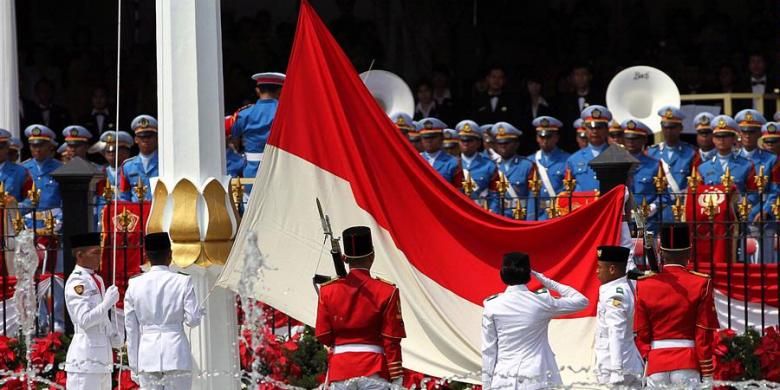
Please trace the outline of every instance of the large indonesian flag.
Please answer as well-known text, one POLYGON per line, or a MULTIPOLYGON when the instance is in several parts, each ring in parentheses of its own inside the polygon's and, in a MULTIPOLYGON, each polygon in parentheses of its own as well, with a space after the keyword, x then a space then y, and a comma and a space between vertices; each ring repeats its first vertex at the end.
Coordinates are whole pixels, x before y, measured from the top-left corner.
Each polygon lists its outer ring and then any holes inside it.
POLYGON ((217 284, 236 290, 243 273, 243 253, 248 231, 256 232, 269 266, 254 297, 308 324, 314 325, 317 296, 310 280, 315 273, 335 275, 322 233, 314 198, 320 198, 337 234, 350 225, 366 225, 372 228, 376 254, 373 274, 399 285, 408 338, 403 341, 404 367, 435 376, 461 375, 480 370, 481 316, 483 299, 504 289, 497 271, 504 251, 530 252, 533 268, 583 292, 592 300, 588 309, 569 318, 552 321, 549 334, 559 364, 579 368, 593 365, 592 347, 598 286, 595 274, 597 245, 618 243, 624 188, 618 188, 564 217, 543 223, 514 221, 486 212, 440 177, 416 152, 379 107, 336 42, 306 0, 301 6, 296 36, 281 100, 258 178, 228 262, 217 284))

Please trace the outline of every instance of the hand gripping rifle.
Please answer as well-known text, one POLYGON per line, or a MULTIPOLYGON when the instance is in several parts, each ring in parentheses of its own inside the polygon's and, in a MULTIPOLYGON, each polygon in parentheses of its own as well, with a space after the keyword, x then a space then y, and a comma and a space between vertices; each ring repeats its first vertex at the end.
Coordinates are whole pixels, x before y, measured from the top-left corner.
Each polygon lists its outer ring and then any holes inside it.
MULTIPOLYGON (((339 278, 346 277, 347 273, 344 263, 342 259, 342 254, 340 246, 339 239, 334 237, 331 226, 330 221, 328 216, 324 214, 321 204, 318 198, 316 198, 316 202, 325 238, 325 240, 330 239, 331 244, 331 248, 330 252, 333 260, 335 271, 339 278)), ((312 281, 316 284, 321 284, 331 280, 331 277, 325 275, 315 274, 312 281)))

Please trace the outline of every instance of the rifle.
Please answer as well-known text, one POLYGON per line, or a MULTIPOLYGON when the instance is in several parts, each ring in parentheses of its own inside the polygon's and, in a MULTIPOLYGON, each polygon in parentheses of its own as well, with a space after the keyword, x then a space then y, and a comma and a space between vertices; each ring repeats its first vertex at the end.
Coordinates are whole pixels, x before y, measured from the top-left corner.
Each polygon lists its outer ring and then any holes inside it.
POLYGON ((648 231, 647 228, 646 218, 643 212, 637 208, 637 209, 632 210, 632 216, 637 226, 637 230, 641 229, 643 236, 643 243, 646 262, 652 272, 659 272, 659 266, 656 248, 655 245, 655 240, 654 233, 648 231))
MULTIPOLYGON (((342 259, 342 254, 339 241, 339 238, 335 238, 333 234, 329 218, 324 212, 320 202, 318 198, 316 198, 316 202, 324 234, 326 240, 330 238, 331 248, 330 252, 334 263, 334 267, 338 278, 346 277, 347 273, 346 268, 342 259)), ((329 281, 333 278, 325 275, 315 274, 312 281, 316 284, 321 284, 329 281)))

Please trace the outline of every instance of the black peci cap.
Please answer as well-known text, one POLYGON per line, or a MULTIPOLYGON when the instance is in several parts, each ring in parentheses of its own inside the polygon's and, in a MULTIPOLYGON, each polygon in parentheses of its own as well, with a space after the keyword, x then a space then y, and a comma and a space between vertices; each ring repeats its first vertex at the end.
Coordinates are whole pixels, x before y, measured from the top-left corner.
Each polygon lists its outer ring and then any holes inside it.
POLYGON ((629 249, 621 246, 599 246, 597 249, 597 253, 598 261, 619 263, 626 264, 630 253, 629 249))
POLYGON ((342 238, 344 249, 344 254, 347 259, 361 258, 373 254, 374 250, 372 241, 370 228, 365 226, 353 226, 343 231, 342 238))
POLYGON ((167 232, 160 232, 158 233, 153 233, 147 234, 144 238, 144 242, 145 250, 148 251, 158 252, 163 251, 171 251, 171 244, 169 236, 167 232))
POLYGON ((101 242, 101 237, 100 233, 92 233, 78 234, 70 236, 70 243, 71 249, 81 248, 83 247, 100 246, 101 242))
POLYGON ((685 223, 672 223, 668 224, 662 225, 661 236, 661 249, 668 251, 677 251, 690 249, 691 245, 690 240, 690 231, 688 225, 685 223))

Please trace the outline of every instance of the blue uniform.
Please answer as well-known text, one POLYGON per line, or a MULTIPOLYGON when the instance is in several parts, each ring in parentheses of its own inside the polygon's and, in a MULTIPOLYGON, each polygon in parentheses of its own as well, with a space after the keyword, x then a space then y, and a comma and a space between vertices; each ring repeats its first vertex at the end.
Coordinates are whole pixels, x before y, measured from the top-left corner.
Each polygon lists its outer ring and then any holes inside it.
POLYGON ((606 143, 598 147, 590 144, 584 148, 579 150, 570 156, 566 163, 566 167, 571 173, 573 178, 576 180, 575 191, 590 191, 599 190, 599 182, 594 171, 589 167, 589 162, 596 157, 608 147, 606 143))
MULTIPOLYGON (((470 160, 461 156, 460 167, 461 171, 468 170, 470 178, 476 183, 477 187, 470 196, 475 201, 487 198, 491 182, 495 177, 497 168, 494 162, 480 153, 475 153, 470 160)), ((460 177, 466 176, 462 172, 460 177)), ((453 183, 456 185, 460 185, 460 183, 453 183)), ((462 185, 460 187, 462 192, 462 185)))
POLYGON ((527 220, 546 220, 547 216, 545 208, 550 206, 551 196, 555 196, 563 191, 563 180, 565 176, 566 167, 566 163, 570 156, 570 154, 556 147, 549 153, 544 153, 541 149, 527 158, 533 161, 537 164, 537 170, 539 171, 538 178, 542 183, 539 193, 539 198, 542 206, 538 212, 532 210, 528 212, 527 220), (538 165, 544 166, 555 194, 549 194, 547 188, 543 183, 541 171, 538 165))
MULTIPOLYGON (((59 168, 62 164, 58 161, 48 157, 48 159, 39 163, 37 160, 31 159, 25 161, 22 166, 26 168, 35 184, 36 188, 40 190, 40 196, 37 210, 46 210, 61 207, 61 196, 58 182, 51 176, 52 172, 59 168)), ((30 199, 25 199, 24 204, 30 207, 30 199)))
POLYGON ((639 164, 633 172, 631 181, 629 185, 629 191, 633 194, 636 205, 640 206, 645 200, 648 205, 656 210, 654 214, 648 216, 648 231, 656 231, 657 227, 657 222, 660 215, 656 213, 660 208, 662 203, 664 207, 671 207, 671 202, 668 193, 668 188, 664 190, 660 197, 655 186, 654 181, 660 165, 660 161, 641 153, 631 155, 639 161, 639 164))
MULTIPOLYGON (((511 190, 508 190, 504 195, 504 211, 503 215, 512 218, 518 201, 521 203, 521 206, 527 206, 527 201, 529 193, 528 188, 528 181, 534 169, 534 162, 521 156, 516 156, 508 160, 498 163, 498 168, 506 177, 511 186, 511 190)), ((490 198, 491 210, 496 213, 501 213, 501 209, 497 191, 491 191, 490 198)))
POLYGON ((7 160, 0 169, 0 180, 3 184, 6 192, 11 195, 19 202, 23 201, 27 194, 22 192, 29 177, 30 177, 26 169, 20 165, 7 160))
MULTIPOLYGON (((668 185, 671 196, 670 201, 674 201, 674 196, 684 196, 687 188, 687 178, 690 176, 694 158, 698 151, 691 145, 680 141, 675 147, 669 147, 664 143, 653 145, 648 149, 648 155, 667 164, 669 168, 669 172, 679 188, 681 194, 673 194, 673 187, 670 180, 668 185)), ((664 204, 662 217, 665 222, 673 222, 674 220, 671 206, 674 204, 664 204)))
POLYGON ((699 167, 698 172, 703 183, 707 185, 716 185, 722 183, 722 177, 725 173, 722 164, 724 160, 741 197, 748 193, 748 201, 757 209, 757 195, 754 189, 754 185, 753 180, 755 173, 754 165, 751 161, 732 152, 729 156, 723 158, 719 155, 708 161, 702 163, 699 167))
POLYGON ((272 122, 275 116, 278 105, 277 99, 261 99, 254 104, 239 111, 234 125, 231 130, 231 137, 237 138, 241 138, 242 143, 244 150, 247 154, 247 163, 243 171, 243 177, 248 178, 255 178, 259 169, 262 158, 258 155, 263 153, 270 133, 272 122))
POLYGON ((144 168, 143 160, 140 155, 129 158, 124 161, 120 169, 119 188, 119 199, 127 201, 138 202, 139 200, 134 190, 140 177, 143 184, 146 188, 145 196, 145 200, 152 200, 152 190, 150 184, 150 178, 158 176, 158 155, 156 151, 150 156, 148 164, 146 168, 144 168))
MULTIPOLYGON (((433 162, 432 167, 448 182, 452 183, 458 169, 458 159, 441 150, 440 149, 433 162)), ((429 154, 426 152, 420 153, 426 161, 430 164, 429 154)))
MULTIPOLYGON (((757 176, 763 166, 763 175, 769 179, 773 168, 777 162, 777 155, 762 149, 756 149, 751 153, 747 152, 743 147, 739 154, 742 157, 754 163, 755 173, 757 176)), ((766 201, 770 198, 766 195, 773 189, 767 184, 765 191, 763 209, 767 212, 771 211, 771 205, 773 204, 766 201)), ((753 208, 749 217, 752 221, 758 212, 759 208, 753 208)))
POLYGON ((226 174, 231 177, 241 177, 243 173, 244 169, 246 165, 246 160, 244 156, 236 152, 230 147, 226 147, 226 174))

